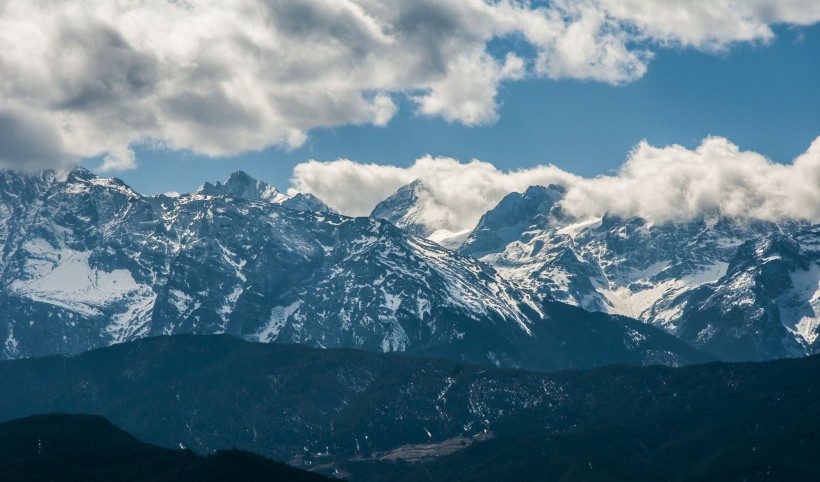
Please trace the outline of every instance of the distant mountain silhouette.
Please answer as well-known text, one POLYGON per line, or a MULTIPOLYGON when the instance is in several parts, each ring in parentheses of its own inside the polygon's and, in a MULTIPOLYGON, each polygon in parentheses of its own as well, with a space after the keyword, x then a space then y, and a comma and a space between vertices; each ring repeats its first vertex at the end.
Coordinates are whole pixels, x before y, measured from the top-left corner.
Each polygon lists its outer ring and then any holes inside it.
POLYGON ((173 450, 144 443, 118 428, 101 416, 78 414, 50 414, 32 416, 0 424, 0 480, 7 481, 255 481, 319 482, 331 479, 314 474, 246 452, 235 450, 219 451, 206 457, 199 456, 189 450, 173 450))

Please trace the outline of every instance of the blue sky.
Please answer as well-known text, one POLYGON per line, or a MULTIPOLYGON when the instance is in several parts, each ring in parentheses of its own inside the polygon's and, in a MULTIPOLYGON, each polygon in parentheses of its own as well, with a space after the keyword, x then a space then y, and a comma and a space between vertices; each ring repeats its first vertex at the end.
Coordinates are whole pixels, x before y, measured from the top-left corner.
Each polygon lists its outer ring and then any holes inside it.
MULTIPOLYGON (((776 39, 770 43, 743 43, 718 54, 683 48, 657 48, 644 77, 619 87, 591 80, 564 80, 534 79, 504 82, 500 90, 499 120, 491 125, 470 127, 436 117, 417 115, 415 105, 399 99, 399 113, 385 126, 345 126, 311 131, 304 146, 291 151, 277 147, 230 157, 211 158, 189 152, 136 148, 137 169, 111 172, 141 192, 190 191, 206 181, 223 180, 234 170, 242 170, 286 190, 294 165, 312 158, 323 162, 345 157, 360 162, 406 166, 424 154, 447 156, 466 161, 475 158, 491 162, 503 170, 551 163, 578 175, 589 176, 608 173, 620 167, 631 149, 644 138, 654 145, 680 144, 692 148, 708 135, 725 136, 741 148, 756 151, 777 162, 792 162, 820 133, 820 26, 806 27, 775 27, 776 39)), ((94 169, 99 159, 88 159, 84 164, 94 169)))

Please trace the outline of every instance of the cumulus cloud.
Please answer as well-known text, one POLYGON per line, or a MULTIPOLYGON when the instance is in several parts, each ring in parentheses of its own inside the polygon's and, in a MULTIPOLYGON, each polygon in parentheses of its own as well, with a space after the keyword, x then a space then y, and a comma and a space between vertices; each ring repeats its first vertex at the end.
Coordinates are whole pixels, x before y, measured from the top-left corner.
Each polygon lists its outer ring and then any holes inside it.
POLYGON ((38 169, 47 168, 62 159, 63 151, 62 139, 56 126, 51 125, 49 117, 23 111, 17 111, 0 108, 0 166, 21 169, 38 169))
POLYGON ((633 151, 616 176, 604 176, 591 179, 582 179, 571 185, 564 204, 576 215, 597 216, 606 211, 625 216, 639 216, 649 221, 658 223, 696 218, 706 215, 722 214, 731 217, 774 221, 793 217, 820 223, 820 136, 813 142, 807 151, 788 165, 772 162, 759 153, 743 151, 725 138, 709 137, 692 151, 681 146, 654 147, 645 142, 640 143, 633 151))
POLYGON ((429 221, 442 229, 460 230, 475 224, 479 217, 508 193, 523 190, 530 185, 567 184, 575 181, 576 177, 553 166, 541 166, 533 169, 505 172, 496 168, 493 164, 476 160, 464 164, 452 158, 426 156, 415 161, 410 167, 404 168, 390 165, 362 164, 346 159, 329 162, 308 161, 295 166, 291 182, 295 191, 311 192, 344 214, 355 216, 368 215, 376 204, 395 192, 400 187, 417 179, 421 180, 431 197, 427 201, 429 221))
POLYGON ((656 148, 643 141, 636 147, 616 175, 582 178, 550 165, 511 171, 501 171, 491 164, 475 160, 465 163, 449 158, 422 157, 409 167, 361 164, 346 160, 322 163, 313 161, 296 165, 292 180, 294 189, 315 194, 347 215, 367 215, 377 203, 411 181, 420 178, 430 194, 423 200, 425 221, 430 228, 458 231, 472 228, 483 214, 494 207, 504 196, 513 191, 522 192, 529 186, 557 184, 568 188, 562 205, 568 212, 580 218, 600 217, 607 212, 627 217, 639 216, 651 223, 683 221, 709 215, 719 214, 738 218, 775 221, 794 218, 820 222, 820 136, 813 142, 807 151, 788 165, 774 163, 758 153, 742 150, 725 138, 709 136, 696 149, 690 149, 677 145, 656 148))
POLYGON ((775 38, 770 26, 777 24, 810 25, 817 22, 820 17, 820 4, 812 0, 688 0, 684 2, 669 1, 623 0, 600 0, 600 6, 611 16, 636 27, 642 35, 658 42, 707 50, 723 50, 733 43, 756 41, 767 42, 775 38))
POLYGON ((615 84, 629 82, 645 74, 654 49, 670 45, 717 51, 738 42, 769 41, 773 36, 771 25, 781 23, 804 25, 820 20, 820 6, 813 0, 693 0, 685 2, 662 0, 553 0, 545 4, 519 0, 453 0, 445 2, 401 2, 378 0, 188 0, 110 0, 105 2, 28 0, 0 0, 0 108, 5 122, 26 135, 4 137, 0 154, 19 162, 35 159, 45 162, 100 156, 103 169, 127 169, 135 166, 133 147, 147 141, 173 149, 189 149, 209 156, 225 156, 276 145, 289 149, 303 145, 310 129, 350 124, 385 125, 396 114, 399 96, 411 100, 419 114, 477 126, 497 120, 499 84, 524 77, 588 79, 615 84), (43 146, 24 145, 35 132, 43 139, 43 146), (519 42, 494 42, 513 37, 519 42))

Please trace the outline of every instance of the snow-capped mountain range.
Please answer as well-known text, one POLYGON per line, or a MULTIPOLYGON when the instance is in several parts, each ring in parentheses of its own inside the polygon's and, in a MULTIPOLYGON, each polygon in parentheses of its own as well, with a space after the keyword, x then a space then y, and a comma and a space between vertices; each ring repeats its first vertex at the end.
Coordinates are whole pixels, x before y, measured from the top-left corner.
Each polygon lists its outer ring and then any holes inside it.
POLYGON ((612 216, 579 220, 562 209, 562 186, 535 187, 509 195, 482 217, 472 233, 453 235, 430 224, 431 199, 422 181, 414 181, 378 205, 370 218, 343 217, 312 194, 285 195, 268 184, 237 171, 225 182, 207 183, 192 194, 177 196, 142 196, 117 179, 103 179, 79 167, 71 171, 35 173, 0 171, 0 333, 4 358, 78 351, 151 335, 181 333, 231 333, 253 340, 441 355, 501 365, 540 368, 592 365, 614 361, 682 363, 697 357, 661 334, 665 332, 722 360, 760 360, 820 352, 820 226, 804 222, 752 222, 719 216, 655 225, 641 219, 612 216))
MULTIPOLYGON (((551 299, 598 311, 636 318, 658 327, 703 350, 727 360, 759 360, 816 353, 820 347, 820 226, 799 221, 769 222, 741 220, 716 215, 699 219, 655 225, 638 218, 625 218, 609 215, 588 219, 577 219, 562 209, 563 187, 553 185, 546 187, 534 186, 521 193, 511 193, 483 217, 467 239, 455 248, 462 254, 474 256, 491 265, 509 282, 538 299, 551 299)), ((387 219, 403 219, 402 213, 379 213, 387 219)), ((417 207, 401 208, 423 219, 417 207)))
POLYGON ((268 185, 239 172, 226 182, 205 185, 194 193, 177 197, 140 195, 119 180, 101 178, 80 167, 69 171, 31 174, 0 170, 0 331, 3 359, 74 352, 147 336, 180 333, 227 333, 262 342, 297 342, 320 347, 346 347, 436 355, 499 365, 547 369, 618 362, 679 364, 710 359, 671 336, 635 320, 592 313, 536 297, 517 288, 484 263, 408 233, 383 220, 338 216, 313 195, 286 197, 268 185))

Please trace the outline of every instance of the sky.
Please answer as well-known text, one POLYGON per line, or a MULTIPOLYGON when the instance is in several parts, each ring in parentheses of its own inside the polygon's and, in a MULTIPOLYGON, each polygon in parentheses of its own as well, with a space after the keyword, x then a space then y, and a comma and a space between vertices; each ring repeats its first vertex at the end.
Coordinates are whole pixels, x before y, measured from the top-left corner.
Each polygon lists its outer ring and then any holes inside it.
POLYGON ((614 195, 625 197, 623 211, 664 220, 683 203, 694 214, 710 208, 758 212, 760 217, 820 216, 820 201, 803 209, 783 191, 795 178, 812 197, 820 187, 820 155, 813 143, 820 135, 820 4, 814 0, 604 0, 396 2, 377 0, 189 0, 184 2, 113 0, 106 2, 0 0, 0 163, 12 167, 54 167, 78 162, 102 175, 120 177, 141 193, 188 192, 205 182, 223 179, 241 169, 280 188, 313 192, 347 214, 364 214, 381 198, 420 175, 429 185, 448 229, 461 229, 507 192, 554 180, 577 186, 578 213, 598 212, 579 198, 603 192, 597 204, 610 206, 614 195), (653 201, 627 192, 650 192, 656 184, 672 190, 663 213, 653 213, 653 201), (720 177, 726 184, 716 191, 706 180, 720 177), (451 200, 448 189, 472 194, 451 200), (690 180, 671 186, 669 178, 690 180), (456 176, 462 184, 454 184, 444 177, 456 176), (584 183, 598 177, 594 188, 584 183))
MULTIPOLYGON (((492 163, 502 169, 515 169, 549 163, 583 176, 603 175, 619 168, 632 148, 644 139, 655 145, 679 144, 693 148, 709 135, 724 136, 743 148, 756 151, 777 162, 788 163, 804 151, 820 132, 820 25, 804 28, 775 27, 776 39, 767 45, 741 44, 718 54, 678 48, 659 49, 644 78, 620 87, 594 81, 532 79, 511 82, 501 87, 499 121, 487 126, 471 126, 417 115, 409 103, 401 105, 396 116, 385 126, 345 126, 311 132, 304 146, 290 151, 276 147, 237 156, 214 158, 172 150, 136 149, 139 166, 136 170, 113 172, 141 192, 191 191, 206 181, 223 180, 236 170, 243 170, 282 189, 288 189, 294 165, 313 159, 324 162, 344 158, 361 162, 407 166, 424 155, 452 157, 466 162, 474 158, 492 163)), ((95 158, 85 163, 91 169, 100 164, 95 158)))

